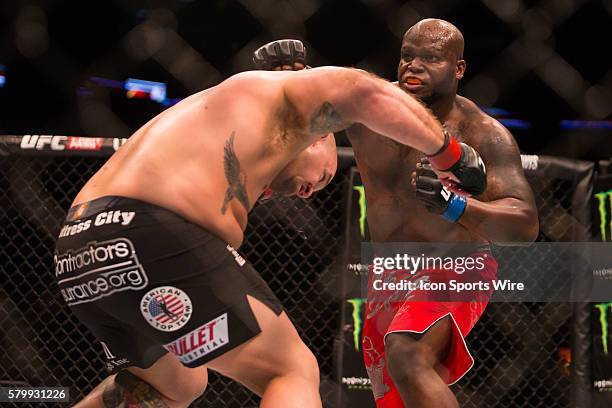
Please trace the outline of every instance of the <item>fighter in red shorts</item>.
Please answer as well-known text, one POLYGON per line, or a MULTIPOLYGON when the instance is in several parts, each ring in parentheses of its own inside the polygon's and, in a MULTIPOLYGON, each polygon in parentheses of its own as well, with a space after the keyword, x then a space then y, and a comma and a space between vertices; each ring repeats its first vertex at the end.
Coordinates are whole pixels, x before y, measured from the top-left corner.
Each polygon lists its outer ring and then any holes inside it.
MULTIPOLYGON (((456 94, 459 80, 464 76, 466 65, 463 56, 464 40, 459 30, 449 22, 428 18, 411 27, 404 35, 398 72, 398 87, 421 100, 454 136, 475 148, 483 158, 487 169, 487 192, 477 197, 467 197, 447 192, 420 153, 383 137, 360 125, 353 125, 347 132, 354 149, 356 162, 366 191, 367 218, 371 236, 374 242, 438 242, 475 244, 471 257, 486 256, 482 278, 487 279, 495 274, 497 266, 488 249, 488 243, 526 242, 535 240, 538 232, 537 212, 532 192, 524 177, 518 148, 511 134, 499 122, 485 114, 471 101, 456 94)), ((369 302, 363 333, 364 358, 378 407, 441 408, 458 407, 458 402, 448 386, 459 380, 474 364, 464 340, 486 308, 486 298, 479 302, 400 302, 388 297, 387 302, 369 302)), ((420 271, 424 275, 434 271, 420 271)))
MULTIPOLYGON (((461 32, 449 22, 427 18, 405 31, 398 68, 398 87, 419 99, 428 107, 450 133, 476 149, 484 160, 487 170, 488 191, 476 198, 447 193, 420 153, 385 140, 362 126, 354 126, 348 131, 366 193, 368 223, 373 242, 462 242, 478 245, 519 241, 534 241, 538 232, 537 212, 532 192, 524 177, 518 148, 511 134, 499 122, 485 114, 471 101, 457 94, 458 81, 463 77, 466 67, 463 57, 464 41, 461 32), (411 186, 406 183, 404 174, 412 174, 411 186), (368 154, 376 149, 376 155, 368 154)), ((484 311, 487 303, 486 298, 479 302, 382 302, 370 302, 366 311, 363 333, 364 358, 378 407, 443 408, 460 406, 448 385, 455 383, 471 368, 474 362, 464 340, 484 311)), ((486 262, 481 277, 489 281, 494 275, 498 266, 486 249, 478 248, 470 257, 486 256, 486 262)))

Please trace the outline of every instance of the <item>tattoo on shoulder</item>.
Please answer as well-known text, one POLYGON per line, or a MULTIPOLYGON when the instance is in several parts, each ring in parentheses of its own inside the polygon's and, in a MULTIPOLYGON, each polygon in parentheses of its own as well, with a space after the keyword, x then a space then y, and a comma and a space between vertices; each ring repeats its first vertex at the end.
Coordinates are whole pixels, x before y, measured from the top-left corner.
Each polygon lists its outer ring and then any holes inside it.
POLYGON ((319 134, 339 131, 345 129, 346 125, 331 103, 326 101, 322 105, 317 112, 312 115, 310 119, 310 133, 319 134))
POLYGON ((126 371, 122 371, 115 377, 114 381, 110 382, 104 389, 102 395, 103 404, 108 408, 130 407, 132 406, 158 408, 169 408, 158 391, 146 382, 126 371))
POLYGON ((230 138, 226 141, 224 149, 224 172, 228 185, 220 212, 225 215, 229 202, 234 198, 236 198, 248 212, 250 206, 246 189, 247 176, 241 168, 240 162, 237 157, 234 148, 234 142, 235 132, 232 132, 230 138))
POLYGON ((504 139, 500 133, 495 131, 490 139, 490 141, 494 144, 500 144, 504 143, 504 139))

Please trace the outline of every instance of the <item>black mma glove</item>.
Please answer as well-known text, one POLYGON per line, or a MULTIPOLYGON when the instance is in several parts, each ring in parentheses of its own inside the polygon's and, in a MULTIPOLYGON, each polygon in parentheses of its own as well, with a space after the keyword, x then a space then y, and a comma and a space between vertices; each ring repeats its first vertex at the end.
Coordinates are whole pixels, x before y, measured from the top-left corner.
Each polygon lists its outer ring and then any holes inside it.
POLYGON ((292 66, 296 63, 300 63, 306 66, 307 55, 305 46, 300 40, 290 39, 283 39, 270 42, 261 47, 254 52, 253 59, 256 69, 261 70, 271 70, 276 67, 281 67, 284 65, 290 65, 292 66))
POLYGON ((435 154, 427 157, 429 161, 436 170, 453 174, 459 181, 458 188, 474 196, 482 194, 486 189, 487 184, 486 175, 486 168, 479 154, 470 146, 464 143, 460 143, 444 129, 445 139, 443 147, 435 154))
POLYGON ((422 159, 416 166, 415 188, 417 198, 423 202, 429 211, 440 215, 447 220, 451 222, 456 222, 460 219, 464 212, 467 204, 467 198, 446 190, 442 183, 437 176, 428 160, 422 159))

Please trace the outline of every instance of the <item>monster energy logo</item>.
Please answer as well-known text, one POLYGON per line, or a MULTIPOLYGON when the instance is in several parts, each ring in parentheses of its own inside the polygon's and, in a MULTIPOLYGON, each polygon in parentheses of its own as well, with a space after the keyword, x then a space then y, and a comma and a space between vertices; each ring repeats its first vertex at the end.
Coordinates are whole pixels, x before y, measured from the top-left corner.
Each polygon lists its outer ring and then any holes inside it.
POLYGON ((353 332, 354 346, 356 351, 360 350, 359 344, 360 345, 361 334, 363 323, 361 317, 361 309, 364 304, 366 299, 362 298, 353 298, 346 301, 353 306, 352 312, 353 324, 353 332))
MULTIPOLYGON (((612 190, 607 191, 598 193, 594 195, 598 202, 598 211, 600 219, 600 230, 602 241, 607 241, 607 236, 606 232, 607 228, 606 223, 609 217, 608 211, 612 211, 612 190)), ((611 216, 608 225, 612 236, 612 218, 611 216)))
POLYGON ((366 209, 365 190, 363 185, 359 185, 357 186, 353 186, 353 190, 357 191, 359 193, 359 197, 358 201, 360 213, 359 219, 360 233, 362 238, 365 238, 365 231, 366 213, 366 209))
POLYGON ((604 303, 593 305, 600 313, 599 319, 601 326, 601 338, 603 350, 605 355, 609 354, 608 353, 608 328, 607 313, 608 309, 612 310, 612 303, 604 303))

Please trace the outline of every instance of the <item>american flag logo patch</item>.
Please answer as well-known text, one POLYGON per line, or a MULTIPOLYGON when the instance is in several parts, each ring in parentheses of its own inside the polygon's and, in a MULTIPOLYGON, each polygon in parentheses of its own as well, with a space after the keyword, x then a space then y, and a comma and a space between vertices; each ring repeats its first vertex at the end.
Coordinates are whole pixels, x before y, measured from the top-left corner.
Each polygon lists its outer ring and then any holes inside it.
POLYGON ((159 330, 168 332, 178 330, 186 324, 191 316, 192 312, 192 307, 191 300, 185 292, 175 287, 169 286, 163 286, 151 290, 144 295, 141 301, 141 311, 143 316, 151 326, 159 330))
POLYGON ((162 323, 172 322, 177 320, 182 316, 184 308, 183 302, 176 295, 171 294, 164 295, 159 295, 153 299, 149 304, 149 311, 156 320, 162 323))

